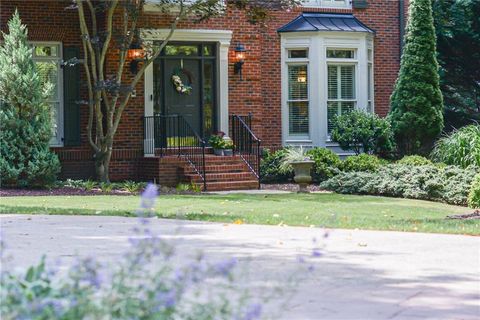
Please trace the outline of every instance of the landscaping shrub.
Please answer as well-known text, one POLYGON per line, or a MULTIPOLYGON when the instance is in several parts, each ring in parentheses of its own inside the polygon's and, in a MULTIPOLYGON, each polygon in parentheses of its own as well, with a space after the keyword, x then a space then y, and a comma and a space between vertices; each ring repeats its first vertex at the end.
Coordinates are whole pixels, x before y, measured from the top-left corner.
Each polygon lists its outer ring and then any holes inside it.
POLYGON ((261 161, 260 171, 261 175, 261 181, 265 183, 273 183, 286 182, 290 181, 293 177, 294 173, 292 168, 284 169, 280 167, 286 155, 286 149, 281 149, 273 153, 267 150, 264 154, 261 161))
POLYGON ((345 159, 341 165, 341 171, 351 172, 355 171, 356 172, 366 172, 364 171, 371 172, 376 171, 381 165, 386 163, 380 159, 376 156, 367 154, 359 154, 361 155, 350 156, 345 159))
POLYGON ((472 208, 480 208, 480 173, 475 176, 474 181, 471 186, 471 188, 468 197, 468 206, 472 208))
POLYGON ((467 198, 473 178, 478 171, 472 168, 464 169, 454 166, 449 166, 442 168, 433 165, 419 166, 394 164, 379 167, 377 171, 373 172, 343 172, 337 175, 321 184, 322 188, 340 193, 351 194, 363 194, 378 195, 419 199, 440 201, 452 204, 461 205, 467 205, 467 198))
POLYGON ((323 181, 332 177, 337 173, 342 163, 342 162, 337 154, 330 150, 325 148, 313 148, 307 152, 307 153, 315 163, 313 177, 314 181, 319 182, 323 181))
POLYGON ((26 26, 22 24, 17 11, 8 23, 9 34, 2 33, 4 43, 0 47, 0 178, 1 184, 6 186, 35 187, 43 187, 54 183, 60 170, 60 165, 57 155, 50 151, 49 142, 52 136, 51 113, 51 107, 47 102, 52 90, 52 85, 42 79, 32 59, 33 50, 28 43, 26 26))
POLYGON ((388 121, 379 117, 375 114, 357 110, 338 116, 334 121, 333 128, 331 133, 331 137, 333 141, 338 143, 343 150, 353 150, 357 155, 363 152, 384 155, 390 154, 394 150, 392 131, 388 121))
POLYGON ((400 160, 396 163, 403 165, 421 166, 424 165, 433 165, 432 161, 422 156, 416 155, 412 155, 410 156, 405 156, 400 160))
POLYGON ((414 0, 409 3, 409 17, 406 29, 405 42, 399 74, 391 99, 391 106, 389 116, 396 141, 400 154, 428 154, 436 138, 441 132, 443 128, 443 103, 442 94, 440 89, 437 58, 435 29, 433 23, 431 0, 414 0))
POLYGON ((450 165, 457 165, 465 168, 469 166, 476 166, 480 168, 480 125, 469 125, 455 131, 448 135, 443 137, 438 140, 432 153, 432 158, 439 162, 443 162, 450 165))

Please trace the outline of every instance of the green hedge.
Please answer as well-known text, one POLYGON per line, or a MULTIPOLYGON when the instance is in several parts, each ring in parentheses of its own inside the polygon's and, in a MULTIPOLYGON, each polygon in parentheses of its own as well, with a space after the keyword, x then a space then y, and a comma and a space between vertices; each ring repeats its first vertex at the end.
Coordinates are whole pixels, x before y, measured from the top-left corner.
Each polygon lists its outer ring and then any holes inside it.
POLYGON ((306 153, 308 154, 315 163, 313 173, 313 181, 318 182, 324 181, 332 177, 338 173, 339 169, 342 164, 341 160, 337 154, 330 150, 325 148, 313 148, 306 153))
POLYGON ((472 184, 468 197, 468 203, 469 207, 474 208, 479 208, 480 210, 480 173, 475 176, 474 181, 472 184))
POLYGON ((407 165, 393 164, 380 167, 376 172, 343 172, 328 180, 321 184, 322 188, 339 193, 350 194, 367 194, 440 201, 452 204, 461 205, 467 205, 467 198, 472 182, 477 170, 472 168, 468 169, 462 169, 456 166, 449 166, 442 168, 430 165, 424 166, 415 166, 407 165))
POLYGON ((376 171, 384 164, 386 164, 386 161, 379 159, 376 155, 363 154, 359 154, 361 155, 350 156, 346 158, 343 162, 340 167, 342 171, 349 172, 354 172, 352 171, 361 172, 372 172, 376 171))
POLYGON ((433 162, 430 160, 422 156, 416 155, 409 155, 411 156, 406 156, 401 159, 397 162, 398 164, 407 165, 417 166, 428 165, 433 165, 433 162))
POLYGON ((261 181, 264 183, 277 183, 288 182, 292 180, 294 175, 292 167, 286 170, 281 168, 282 161, 286 154, 286 149, 281 149, 275 152, 271 152, 268 150, 265 151, 261 161, 260 169, 261 181))

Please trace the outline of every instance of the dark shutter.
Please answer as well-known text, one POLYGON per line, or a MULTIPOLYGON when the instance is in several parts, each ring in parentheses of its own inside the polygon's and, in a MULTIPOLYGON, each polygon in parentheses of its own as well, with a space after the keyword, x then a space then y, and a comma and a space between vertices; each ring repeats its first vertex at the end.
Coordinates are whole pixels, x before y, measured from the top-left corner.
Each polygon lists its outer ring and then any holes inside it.
MULTIPOLYGON (((78 103, 80 99, 80 64, 73 66, 65 65, 63 69, 64 75, 64 87, 63 85, 64 93, 64 146, 76 146, 80 145, 80 107, 78 103)), ((64 47, 63 60, 66 61, 75 57, 79 58, 80 51, 78 47, 64 47)))
POLYGON ((352 5, 354 9, 363 9, 368 7, 368 5, 367 0, 353 0, 352 5))

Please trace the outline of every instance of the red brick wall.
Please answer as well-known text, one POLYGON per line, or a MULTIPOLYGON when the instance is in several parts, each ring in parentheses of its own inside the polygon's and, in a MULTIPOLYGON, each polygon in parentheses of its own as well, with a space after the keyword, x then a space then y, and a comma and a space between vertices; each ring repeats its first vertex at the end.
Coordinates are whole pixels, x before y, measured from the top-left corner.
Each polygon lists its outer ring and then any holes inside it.
MULTIPOLYGON (((246 21, 243 11, 230 10, 227 15, 198 24, 191 22, 182 22, 178 28, 224 29, 233 30, 232 46, 239 42, 244 43, 248 51, 243 73, 244 80, 240 81, 238 75, 233 75, 234 52, 230 51, 229 82, 229 112, 239 114, 253 113, 253 129, 268 147, 281 145, 281 108, 280 37, 276 30, 297 16, 299 11, 273 13, 273 18, 267 22, 265 26, 253 25, 246 21)), ((399 44, 399 2, 409 0, 368 0, 369 8, 352 11, 361 21, 376 31, 375 44, 375 111, 383 116, 387 114, 389 106, 389 100, 399 68, 400 51, 399 44)), ((0 29, 5 31, 7 21, 17 6, 24 23, 28 24, 31 41, 61 41, 64 46, 74 45, 81 47, 77 13, 73 10, 64 10, 72 1, 0 0, 0 29)), ((139 171, 140 164, 137 157, 141 157, 141 150, 143 146, 143 127, 142 118, 144 111, 143 79, 136 87, 137 96, 131 99, 126 108, 115 139, 111 168, 111 176, 113 180, 132 179, 145 175, 139 171)), ((87 106, 81 106, 81 147, 58 149, 63 166, 62 177, 86 177, 92 174, 93 156, 86 137, 87 106), (70 161, 68 154, 76 155, 70 161)), ((147 13, 141 19, 140 26, 151 28, 167 28, 170 21, 158 13, 147 13)), ((113 71, 117 58, 117 51, 113 50, 109 54, 107 69, 113 71)), ((335 10, 339 12, 352 12, 351 10, 335 10)), ((81 91, 85 94, 87 87, 83 86, 81 91)), ((126 69, 125 76, 130 77, 130 73, 126 69)))

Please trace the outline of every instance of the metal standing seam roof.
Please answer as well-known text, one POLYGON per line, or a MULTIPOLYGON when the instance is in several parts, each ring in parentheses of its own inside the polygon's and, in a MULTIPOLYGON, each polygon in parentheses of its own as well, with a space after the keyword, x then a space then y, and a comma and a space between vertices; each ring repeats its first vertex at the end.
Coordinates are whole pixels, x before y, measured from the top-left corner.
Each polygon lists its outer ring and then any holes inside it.
POLYGON ((279 33, 286 32, 307 32, 326 31, 361 32, 375 33, 375 31, 371 29, 364 24, 351 14, 316 13, 302 13, 302 14, 287 24, 277 30, 279 33))

